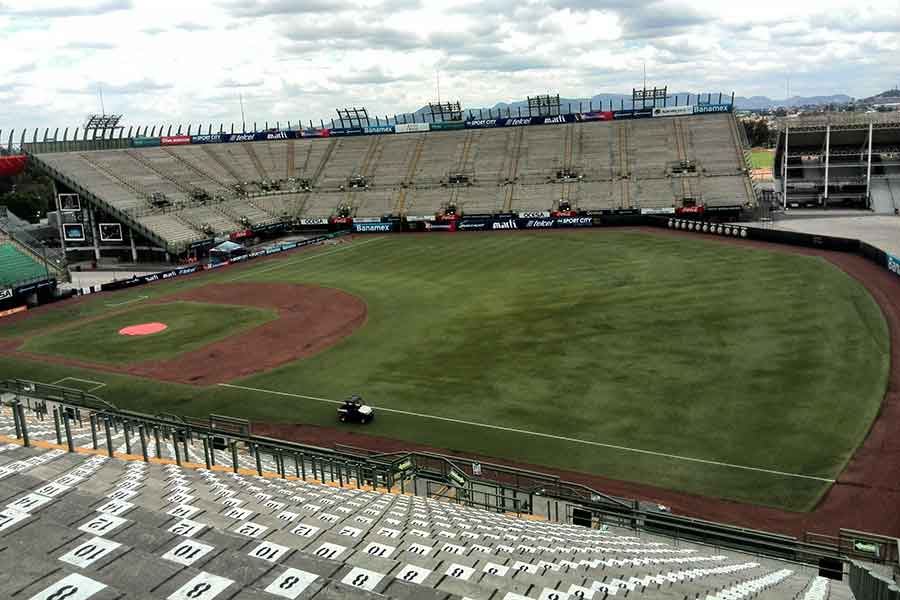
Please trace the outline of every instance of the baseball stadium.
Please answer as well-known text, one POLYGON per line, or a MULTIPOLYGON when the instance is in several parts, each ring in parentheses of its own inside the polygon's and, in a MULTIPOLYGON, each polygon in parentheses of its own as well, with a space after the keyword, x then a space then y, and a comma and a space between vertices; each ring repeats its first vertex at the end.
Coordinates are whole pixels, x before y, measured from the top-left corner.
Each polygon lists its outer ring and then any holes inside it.
MULTIPOLYGON (((117 117, 96 117, 84 129, 7 132, 0 167, 7 176, 28 166, 52 179, 56 206, 53 243, 35 243, 10 213, 0 224, 0 556, 0 588, 16 598, 292 598, 555 599, 637 594, 650 598, 896 598, 900 509, 900 248, 860 233, 804 229, 824 217, 774 223, 761 215, 748 142, 733 113, 733 94, 671 95, 657 88, 634 90, 631 103, 572 106, 551 95, 531 97, 525 110, 468 111, 457 103, 433 103, 423 112, 373 118, 363 109, 339 109, 334 121, 122 127, 117 117)), ((781 136, 774 164, 785 206, 842 202, 849 221, 890 197, 899 175, 893 159, 900 123, 799 128, 781 136)))

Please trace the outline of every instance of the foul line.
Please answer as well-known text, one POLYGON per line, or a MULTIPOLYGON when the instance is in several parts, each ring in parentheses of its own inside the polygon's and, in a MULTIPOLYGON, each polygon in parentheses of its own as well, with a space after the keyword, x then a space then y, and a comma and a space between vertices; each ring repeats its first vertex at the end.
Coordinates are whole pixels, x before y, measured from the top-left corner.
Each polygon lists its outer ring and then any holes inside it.
POLYGON ((150 297, 146 295, 142 295, 138 297, 130 300, 116 303, 106 303, 106 306, 110 307, 114 307, 126 305, 134 302, 138 302, 145 299, 150 297))
POLYGON ((278 261, 267 268, 253 269, 247 271, 230 278, 226 278, 225 281, 232 281, 261 274, 267 272, 295 265, 324 256, 356 248, 366 244, 387 239, 386 237, 380 237, 358 242, 353 242, 344 246, 325 252, 321 252, 292 261, 278 261))
MULTIPOLYGON (((787 477, 813 480, 828 483, 835 483, 835 479, 786 472, 775 470, 671 454, 575 438, 469 421, 396 409, 381 407, 374 407, 381 411, 484 428, 521 434, 623 451, 697 463, 757 472, 787 477)), ((340 401, 305 395, 223 383, 217 384, 222 387, 311 400, 334 404, 344 404, 340 401)))
POLYGON ((88 393, 92 392, 103 387, 106 387, 106 383, 74 377, 65 377, 50 384, 51 385, 57 385, 65 381, 76 381, 84 383, 95 384, 95 386, 85 391, 88 393))

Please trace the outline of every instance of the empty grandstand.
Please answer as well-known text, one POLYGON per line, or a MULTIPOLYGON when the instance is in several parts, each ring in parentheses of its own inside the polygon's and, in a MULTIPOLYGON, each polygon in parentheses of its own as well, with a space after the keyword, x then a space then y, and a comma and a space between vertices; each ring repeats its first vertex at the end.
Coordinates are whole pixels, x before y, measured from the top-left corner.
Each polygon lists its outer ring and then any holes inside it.
POLYGON ((775 159, 774 175, 776 180, 775 188, 785 208, 845 206, 870 209, 876 213, 895 214, 900 210, 900 123, 896 117, 888 114, 838 115, 785 120, 781 123, 775 159))
POLYGON ((427 220, 446 213, 460 216, 559 212, 573 216, 616 212, 737 211, 754 202, 739 131, 728 104, 678 108, 672 114, 638 110, 522 118, 506 117, 435 123, 409 123, 368 128, 133 138, 125 149, 115 140, 98 140, 101 150, 58 151, 58 142, 25 144, 37 164, 55 178, 60 191, 79 195, 88 214, 76 224, 69 250, 92 250, 97 258, 104 249, 130 248, 133 261, 144 250, 182 256, 208 248, 213 240, 299 225, 326 225, 333 221, 427 220), (98 239, 97 226, 105 222, 119 223, 128 234, 118 241, 98 239))
MULTIPOLYGON (((244 599, 275 597, 325 600, 341 598, 556 600, 638 594, 647 598, 759 598, 850 599, 854 594, 841 579, 841 561, 827 563, 838 570, 819 570, 815 563, 821 549, 772 537, 785 557, 761 556, 752 531, 731 541, 746 548, 728 549, 642 531, 627 510, 602 517, 550 496, 545 505, 562 504, 564 522, 572 516, 587 527, 537 517, 521 518, 529 509, 521 499, 546 500, 530 493, 516 499, 514 488, 490 488, 445 465, 443 485, 432 471, 439 458, 400 456, 391 463, 265 440, 245 445, 238 440, 250 440, 241 422, 220 417, 206 425, 117 411, 80 393, 23 382, 4 382, 6 407, 0 406, 0 431, 10 436, 0 439, 0 531, 0 589, 25 598, 101 600, 107 598, 244 599), (54 403, 35 398, 48 393, 63 400, 54 403), (503 496, 492 496, 486 489, 503 490, 503 496)), ((873 583, 865 568, 854 562, 855 590, 873 583)))

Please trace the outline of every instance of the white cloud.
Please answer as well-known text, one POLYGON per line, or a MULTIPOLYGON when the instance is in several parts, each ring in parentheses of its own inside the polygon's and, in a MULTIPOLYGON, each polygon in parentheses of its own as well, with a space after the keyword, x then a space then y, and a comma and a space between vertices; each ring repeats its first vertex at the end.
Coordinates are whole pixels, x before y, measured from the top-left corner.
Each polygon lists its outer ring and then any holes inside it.
POLYGON ((708 0, 656 0, 644 3, 621 0, 445 0, 364 0, 358 3, 280 0, 0 0, 0 56, 5 57, 0 128, 74 125, 99 108, 98 87, 103 86, 107 111, 125 113, 128 123, 239 121, 238 86, 249 120, 266 121, 328 118, 338 106, 366 106, 374 115, 414 110, 435 98, 435 70, 441 71, 442 97, 458 99, 466 106, 487 106, 546 91, 570 97, 627 92, 640 81, 644 61, 651 83, 667 84, 670 90, 735 92, 739 95, 783 96, 785 78, 791 75, 792 93, 806 95, 842 93, 863 97, 892 86, 898 77, 894 58, 900 50, 900 14, 893 3, 826 1, 811 6, 774 0, 759 0, 752 6, 708 0))

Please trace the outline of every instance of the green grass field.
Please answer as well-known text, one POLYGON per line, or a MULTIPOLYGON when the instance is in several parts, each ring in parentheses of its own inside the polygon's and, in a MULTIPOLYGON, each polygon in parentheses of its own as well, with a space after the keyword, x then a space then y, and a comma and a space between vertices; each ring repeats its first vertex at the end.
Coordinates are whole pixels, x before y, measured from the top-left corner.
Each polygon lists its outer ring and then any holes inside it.
POLYGON ((108 310, 107 304, 134 300, 136 308, 155 298, 214 282, 284 281, 337 287, 366 299, 368 322, 352 336, 314 357, 222 386, 192 387, 14 359, 0 361, 0 376, 55 381, 69 376, 106 383, 96 394, 123 407, 151 412, 166 411, 202 416, 214 412, 259 420, 336 425, 334 400, 357 392, 382 410, 368 433, 704 494, 799 510, 811 509, 863 439, 885 392, 889 355, 888 330, 878 306, 861 285, 822 259, 728 246, 710 241, 606 230, 602 231, 366 237, 344 245, 311 249, 278 260, 135 289, 44 312, 13 326, 0 325, 0 338, 30 334, 108 310))
POLYGON ((123 312, 83 323, 76 322, 66 328, 30 338, 23 347, 25 351, 113 365, 125 365, 149 360, 173 358, 178 355, 201 347, 277 318, 277 312, 250 307, 177 301, 162 304, 150 305, 135 304, 123 312), (147 336, 122 336, 117 332, 124 327, 145 322, 163 322, 169 327, 160 333, 147 336))
POLYGON ((751 161, 753 169, 772 169, 774 165, 774 151, 763 149, 755 149, 751 151, 751 161))

